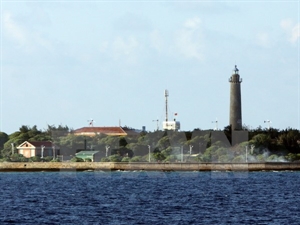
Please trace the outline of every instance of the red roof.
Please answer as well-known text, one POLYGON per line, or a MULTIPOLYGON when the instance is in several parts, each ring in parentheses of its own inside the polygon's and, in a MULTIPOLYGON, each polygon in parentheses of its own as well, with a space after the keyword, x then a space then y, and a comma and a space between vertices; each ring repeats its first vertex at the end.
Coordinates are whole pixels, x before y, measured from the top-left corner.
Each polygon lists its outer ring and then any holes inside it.
POLYGON ((82 128, 81 128, 74 130, 74 133, 96 133, 113 134, 126 135, 127 133, 120 127, 84 127, 82 128))

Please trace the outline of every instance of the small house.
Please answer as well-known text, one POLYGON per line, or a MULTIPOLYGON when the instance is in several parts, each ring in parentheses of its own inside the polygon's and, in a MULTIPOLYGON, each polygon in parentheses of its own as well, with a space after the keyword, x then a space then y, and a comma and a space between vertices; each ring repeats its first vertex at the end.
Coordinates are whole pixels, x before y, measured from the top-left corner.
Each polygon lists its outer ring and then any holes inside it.
POLYGON ((56 153, 58 150, 55 146, 51 141, 25 141, 17 147, 18 151, 18 154, 22 154, 25 158, 29 158, 31 157, 38 156, 42 158, 44 157, 51 156, 53 157, 54 156, 58 154, 56 153))

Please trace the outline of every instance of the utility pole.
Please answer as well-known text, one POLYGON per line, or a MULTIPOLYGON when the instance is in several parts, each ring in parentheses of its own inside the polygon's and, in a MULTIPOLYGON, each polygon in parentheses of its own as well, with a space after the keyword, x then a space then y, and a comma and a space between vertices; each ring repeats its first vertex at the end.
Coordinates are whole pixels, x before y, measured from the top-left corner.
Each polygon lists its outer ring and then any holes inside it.
POLYGON ((190 156, 192 152, 193 145, 189 145, 190 150, 189 148, 190 156))
POLYGON ((268 129, 270 129, 270 125, 271 121, 269 120, 265 120, 264 123, 268 123, 268 129))
POLYGON ((218 130, 218 121, 216 117, 216 121, 213 121, 211 122, 216 124, 214 130, 218 130))
POLYGON ((54 145, 52 146, 53 152, 53 159, 57 158, 56 157, 55 154, 56 156, 55 151, 55 146, 54 145))
POLYGON ((12 149, 12 155, 14 155, 14 143, 11 143, 12 149))
POLYGON ((152 120, 152 121, 157 123, 157 132, 159 129, 159 120, 158 119, 156 120, 152 120))
POLYGON ((110 147, 109 145, 106 145, 105 149, 106 147, 106 158, 108 155, 108 151, 110 147))
POLYGON ((248 159, 248 146, 246 146, 246 160, 245 160, 247 164, 248 160, 247 157, 248 159))
POLYGON ((151 161, 151 153, 150 155, 151 151, 150 153, 151 147, 152 146, 148 145, 149 153, 149 164, 151 161))
POLYGON ((44 150, 45 146, 43 145, 41 145, 41 158, 43 158, 44 154, 44 150))

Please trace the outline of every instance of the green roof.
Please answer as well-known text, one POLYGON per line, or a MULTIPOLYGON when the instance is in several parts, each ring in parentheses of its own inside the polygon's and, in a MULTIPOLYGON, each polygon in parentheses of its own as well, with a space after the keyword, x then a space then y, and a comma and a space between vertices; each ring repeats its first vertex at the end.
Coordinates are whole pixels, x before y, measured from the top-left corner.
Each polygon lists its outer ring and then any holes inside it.
POLYGON ((77 156, 75 157, 85 158, 89 158, 94 157, 92 156, 100 151, 81 151, 75 154, 77 156))

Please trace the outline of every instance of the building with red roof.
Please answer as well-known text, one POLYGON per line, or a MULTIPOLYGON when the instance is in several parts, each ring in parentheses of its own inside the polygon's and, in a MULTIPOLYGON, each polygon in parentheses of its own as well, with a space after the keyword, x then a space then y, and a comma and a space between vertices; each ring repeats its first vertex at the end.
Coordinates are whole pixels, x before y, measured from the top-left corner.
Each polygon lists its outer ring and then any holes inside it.
POLYGON ((117 126, 119 127, 85 127, 74 130, 73 133, 76 135, 80 135, 93 136, 102 134, 106 135, 115 136, 119 136, 136 135, 140 133, 136 131, 136 130, 125 127, 124 128, 117 126))

